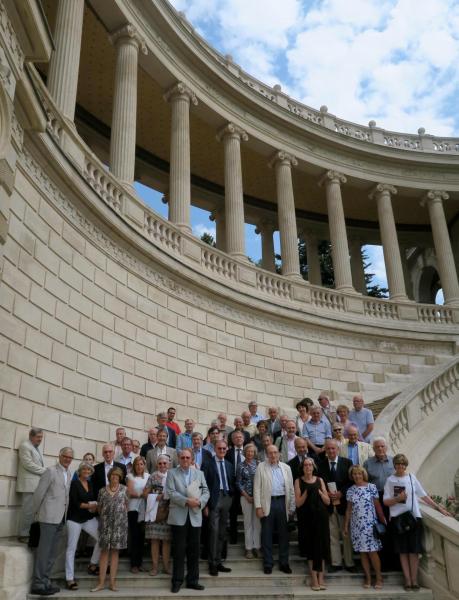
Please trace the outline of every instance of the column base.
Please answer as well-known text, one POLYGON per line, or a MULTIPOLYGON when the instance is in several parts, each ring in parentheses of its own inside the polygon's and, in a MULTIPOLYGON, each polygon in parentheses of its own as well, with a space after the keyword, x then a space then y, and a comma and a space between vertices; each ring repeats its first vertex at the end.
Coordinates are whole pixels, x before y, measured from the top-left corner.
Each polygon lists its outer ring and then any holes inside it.
POLYGON ((453 307, 459 307, 459 298, 451 298, 453 299, 445 300, 444 305, 444 306, 453 307))
POLYGON ((282 273, 282 275, 290 279, 299 280, 297 281, 302 281, 306 284, 308 284, 308 282, 302 278, 301 274, 294 272, 291 273, 282 273))
POLYGON ((234 253, 228 252, 229 256, 233 259, 247 263, 249 263, 250 262, 248 258, 245 254, 239 253, 234 253))
POLYGON ((406 303, 411 302, 406 295, 400 295, 389 295, 389 297, 390 301, 397 302, 402 302, 406 303))
POLYGON ((344 286, 335 287, 335 291, 339 292, 352 294, 357 295, 363 295, 359 292, 358 292, 351 286, 344 285, 344 286))
POLYGON ((174 225, 182 231, 188 233, 192 234, 192 229, 190 225, 189 224, 181 223, 174 223, 174 225))

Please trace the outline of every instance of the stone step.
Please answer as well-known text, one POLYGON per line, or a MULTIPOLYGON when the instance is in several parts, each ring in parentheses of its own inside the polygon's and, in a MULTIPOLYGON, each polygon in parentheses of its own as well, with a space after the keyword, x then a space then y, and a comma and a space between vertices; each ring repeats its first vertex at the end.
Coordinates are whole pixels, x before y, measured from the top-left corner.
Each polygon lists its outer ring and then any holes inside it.
MULTIPOLYGON (((55 599, 93 600, 97 598, 131 600, 161 600, 173 597, 184 599, 209 598, 217 598, 221 600, 244 600, 248 598, 252 600, 298 600, 312 597, 325 599, 338 598, 342 600, 401 600, 405 598, 413 598, 413 593, 404 591, 399 585, 386 584, 382 590, 364 589, 360 583, 327 582, 327 590, 317 592, 311 590, 307 584, 294 584, 286 580, 260 589, 229 584, 225 587, 206 589, 202 591, 187 590, 184 586, 178 594, 171 594, 169 585, 160 590, 153 589, 149 586, 142 588, 131 589, 123 587, 120 581, 118 585, 119 590, 115 593, 107 589, 96 594, 92 593, 87 590, 69 591, 64 590, 52 596, 55 599)), ((422 588, 416 595, 416 600, 432 600, 432 591, 422 588)), ((29 594, 28 600, 40 598, 40 596, 29 594)))

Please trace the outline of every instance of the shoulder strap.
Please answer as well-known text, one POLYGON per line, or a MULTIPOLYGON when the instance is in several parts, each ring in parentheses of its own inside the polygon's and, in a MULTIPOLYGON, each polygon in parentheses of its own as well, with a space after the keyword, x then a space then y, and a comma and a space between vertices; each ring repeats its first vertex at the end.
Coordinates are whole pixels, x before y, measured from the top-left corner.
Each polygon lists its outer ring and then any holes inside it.
POLYGON ((411 512, 413 512, 414 504, 414 492, 412 480, 411 474, 409 474, 410 482, 411 486, 412 500, 411 512))

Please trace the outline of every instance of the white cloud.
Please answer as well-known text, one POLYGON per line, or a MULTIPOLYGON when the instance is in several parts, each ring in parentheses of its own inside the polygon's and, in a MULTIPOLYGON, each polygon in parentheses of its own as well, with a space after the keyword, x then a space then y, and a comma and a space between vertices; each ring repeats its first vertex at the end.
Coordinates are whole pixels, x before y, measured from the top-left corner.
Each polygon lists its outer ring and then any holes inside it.
POLYGON ((202 223, 197 223, 192 225, 192 231, 194 235, 200 238, 204 233, 206 233, 213 236, 215 240, 216 234, 216 230, 212 227, 202 223))
POLYGON ((316 3, 311 0, 267 0, 262 4, 256 0, 172 0, 175 7, 186 12, 187 16, 209 41, 224 53, 231 53, 236 61, 254 76, 271 85, 278 83, 296 98, 315 108, 326 103, 331 112, 339 117, 363 124, 374 118, 379 126, 396 131, 416 132, 419 126, 425 127, 428 133, 439 135, 453 135, 459 131, 459 120, 454 109, 459 86, 459 4, 456 0, 325 0, 316 3))

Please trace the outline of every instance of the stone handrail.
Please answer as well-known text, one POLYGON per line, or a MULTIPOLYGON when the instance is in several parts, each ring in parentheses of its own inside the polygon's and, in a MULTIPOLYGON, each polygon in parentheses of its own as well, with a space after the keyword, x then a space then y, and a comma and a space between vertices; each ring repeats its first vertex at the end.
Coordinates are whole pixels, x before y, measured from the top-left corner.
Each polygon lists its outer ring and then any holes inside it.
POLYGON ((435 598, 440 598, 444 600, 451 600, 459 598, 459 579, 457 575, 457 570, 459 551, 459 522, 451 518, 444 517, 433 509, 423 504, 421 510, 423 517, 425 550, 420 563, 421 584, 433 590, 435 598))
POLYGON ((232 57, 228 55, 224 56, 209 44, 199 35, 183 13, 176 13, 175 9, 167 2, 163 2, 164 9, 172 12, 179 17, 181 23, 198 41, 199 45, 205 48, 206 54, 222 67, 227 70, 251 91, 301 119, 313 124, 327 129, 346 137, 395 149, 426 153, 459 155, 459 138, 438 137, 426 134, 424 128, 420 127, 417 134, 411 134, 388 131, 378 127, 374 121, 370 121, 368 126, 359 125, 339 118, 328 112, 327 107, 323 106, 318 111, 292 98, 283 92, 278 84, 272 87, 260 81, 245 71, 233 61, 232 57))
POLYGON ((459 391, 459 357, 455 356, 449 362, 438 367, 426 377, 417 380, 416 384, 400 394, 380 413, 375 425, 375 435, 388 435, 388 439, 391 449, 395 453, 405 448, 407 439, 420 422, 431 413, 441 404, 447 401, 450 396, 459 391))
POLYGON ((182 231, 158 214, 137 197, 133 190, 121 184, 79 136, 74 128, 63 119, 34 67, 29 67, 30 74, 43 104, 47 120, 47 131, 98 197, 120 218, 161 251, 175 258, 179 258, 189 267, 235 290, 272 300, 304 312, 328 315, 335 313, 345 313, 356 320, 361 315, 373 320, 397 323, 401 321, 439 326, 449 326, 459 323, 459 308, 452 308, 436 305, 421 305, 410 302, 399 303, 347 293, 312 285, 302 280, 293 280, 264 270, 247 261, 236 260, 225 253, 206 244, 192 235, 182 231))

